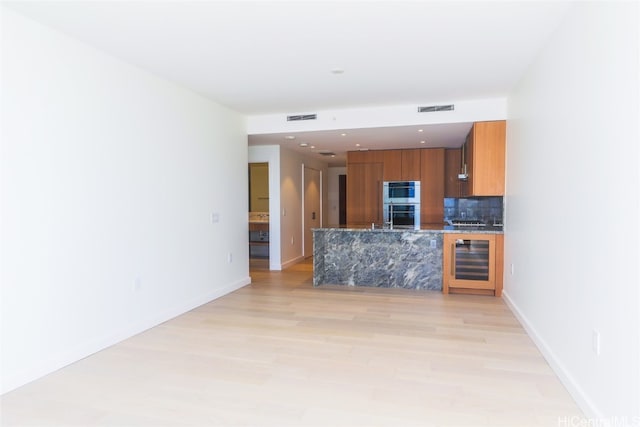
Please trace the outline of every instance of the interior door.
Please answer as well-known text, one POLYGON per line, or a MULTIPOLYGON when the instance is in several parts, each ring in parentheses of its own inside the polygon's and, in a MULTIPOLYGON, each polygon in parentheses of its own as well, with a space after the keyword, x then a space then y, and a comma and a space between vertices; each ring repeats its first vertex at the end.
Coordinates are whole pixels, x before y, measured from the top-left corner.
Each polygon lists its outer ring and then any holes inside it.
POLYGON ((319 170, 309 168, 305 166, 304 169, 304 210, 303 217, 304 243, 303 254, 305 258, 313 256, 313 234, 311 229, 321 227, 321 175, 319 170))

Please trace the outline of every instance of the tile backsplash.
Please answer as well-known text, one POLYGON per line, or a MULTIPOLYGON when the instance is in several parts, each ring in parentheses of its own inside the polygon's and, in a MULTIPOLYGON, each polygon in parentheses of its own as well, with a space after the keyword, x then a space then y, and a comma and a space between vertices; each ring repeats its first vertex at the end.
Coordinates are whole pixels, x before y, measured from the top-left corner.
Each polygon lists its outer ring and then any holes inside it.
POLYGON ((481 220, 488 223, 493 222, 502 222, 503 216, 503 197, 471 197, 467 198, 444 198, 444 220, 462 219, 471 220, 481 220))

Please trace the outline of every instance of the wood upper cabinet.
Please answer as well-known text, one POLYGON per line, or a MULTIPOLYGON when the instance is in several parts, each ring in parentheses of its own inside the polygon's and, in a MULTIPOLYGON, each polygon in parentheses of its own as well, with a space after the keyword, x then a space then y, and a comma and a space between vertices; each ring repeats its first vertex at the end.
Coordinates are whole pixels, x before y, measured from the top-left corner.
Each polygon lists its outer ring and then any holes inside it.
POLYGON ((384 166, 384 181, 415 181, 420 180, 421 162, 420 149, 404 149, 400 150, 381 150, 384 166))
POLYGON ((383 160, 384 166, 383 177, 384 181, 402 181, 402 155, 401 150, 382 150, 383 160))
POLYGON ((443 204, 445 181, 445 149, 440 148, 416 150, 415 155, 420 156, 421 166, 421 173, 419 179, 421 182, 421 223, 426 224, 434 224, 443 222, 444 214, 444 202, 443 204))
POLYGON ((414 181, 421 180, 421 152, 424 150, 418 149, 402 149, 401 152, 402 163, 401 172, 401 180, 414 181))
POLYGON ((347 151, 347 164, 354 163, 383 163, 383 151, 379 150, 367 150, 363 151, 347 151))
POLYGON ((368 225, 382 222, 382 192, 383 170, 383 163, 379 162, 375 163, 347 163, 347 223, 353 225, 368 225))
POLYGON ((467 169, 468 179, 466 183, 461 184, 463 196, 504 196, 505 184, 505 160, 506 138, 506 121, 500 121, 474 122, 463 149, 467 169))

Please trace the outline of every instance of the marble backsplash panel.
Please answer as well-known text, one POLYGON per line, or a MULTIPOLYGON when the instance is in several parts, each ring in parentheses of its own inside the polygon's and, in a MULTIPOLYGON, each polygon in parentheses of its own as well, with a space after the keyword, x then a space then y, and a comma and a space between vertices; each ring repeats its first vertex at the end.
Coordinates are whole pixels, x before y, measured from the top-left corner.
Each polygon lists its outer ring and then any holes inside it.
POLYGON ((444 212, 445 220, 461 219, 472 220, 481 220, 487 223, 492 223, 497 221, 502 222, 503 218, 503 197, 471 197, 467 198, 444 198, 444 212))

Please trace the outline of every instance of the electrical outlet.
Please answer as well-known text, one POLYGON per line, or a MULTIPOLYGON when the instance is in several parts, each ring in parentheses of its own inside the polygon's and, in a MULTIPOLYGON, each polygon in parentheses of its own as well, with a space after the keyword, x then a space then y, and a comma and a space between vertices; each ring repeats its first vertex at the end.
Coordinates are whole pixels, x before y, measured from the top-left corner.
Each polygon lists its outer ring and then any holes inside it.
POLYGON ((220 220, 220 214, 217 212, 213 212, 211 216, 211 219, 212 223, 218 223, 220 220))
POLYGON ((601 352, 601 337, 600 332, 594 329, 592 332, 592 348, 594 352, 597 356, 599 356, 601 352))
POLYGON ((294 241, 294 236, 292 236, 291 239, 291 245, 294 245, 295 239, 294 241))
POLYGON ((142 288, 142 283, 140 277, 136 277, 133 282, 133 284, 132 288, 134 292, 140 292, 142 288))
POLYGON ((436 248, 437 246, 437 241, 435 240, 430 240, 430 248, 436 248))
POLYGON ((233 259, 233 256, 231 252, 229 252, 228 255, 227 259, 228 263, 232 263, 233 259))
POLYGON ((511 274, 512 275, 514 275, 515 269, 514 264, 511 264, 510 268, 511 274))

